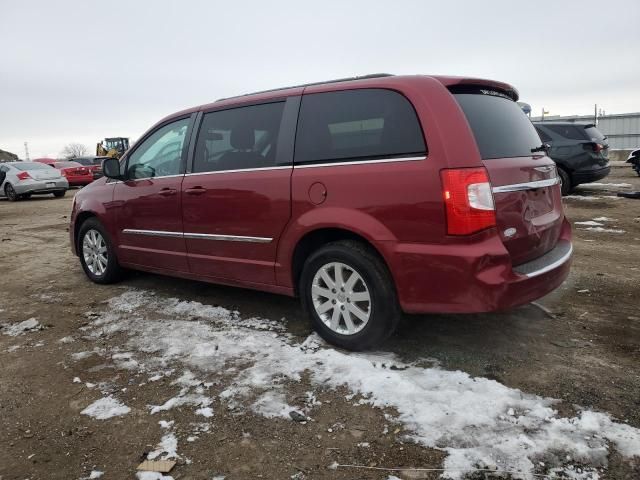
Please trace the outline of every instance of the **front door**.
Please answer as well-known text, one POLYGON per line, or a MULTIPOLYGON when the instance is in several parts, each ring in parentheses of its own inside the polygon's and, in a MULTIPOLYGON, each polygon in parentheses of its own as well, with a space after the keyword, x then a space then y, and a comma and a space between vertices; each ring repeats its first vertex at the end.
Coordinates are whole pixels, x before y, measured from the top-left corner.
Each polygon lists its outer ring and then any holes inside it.
POLYGON ((213 278, 237 280, 257 284, 275 284, 274 266, 278 239, 290 217, 290 198, 291 156, 293 140, 293 128, 288 124, 282 129, 283 117, 294 118, 297 113, 297 102, 286 102, 292 115, 284 115, 285 101, 208 112, 204 114, 195 147, 192 172, 186 175, 182 185, 182 195, 184 234, 191 272, 213 278))
POLYGON ((114 192, 114 203, 117 207, 118 243, 118 251, 121 262, 161 270, 188 272, 188 265, 182 227, 181 185, 184 177, 184 162, 188 141, 187 136, 190 118, 184 118, 159 127, 141 142, 126 159, 126 180, 117 183, 114 192))

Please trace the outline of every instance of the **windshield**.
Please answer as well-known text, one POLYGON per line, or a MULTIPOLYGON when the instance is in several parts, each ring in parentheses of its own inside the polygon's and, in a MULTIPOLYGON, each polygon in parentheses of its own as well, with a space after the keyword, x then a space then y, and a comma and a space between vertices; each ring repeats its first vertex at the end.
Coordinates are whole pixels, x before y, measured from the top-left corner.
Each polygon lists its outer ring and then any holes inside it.
POLYGON ((44 170, 48 170, 52 167, 46 164, 34 162, 23 162, 19 163, 14 163, 13 166, 17 169, 23 171, 44 170))
POLYGON ((541 140, 532 124, 515 101, 498 92, 477 88, 472 91, 468 89, 459 93, 454 92, 454 96, 461 107, 473 132, 478 148, 483 159, 531 156, 532 150, 541 146, 541 140))

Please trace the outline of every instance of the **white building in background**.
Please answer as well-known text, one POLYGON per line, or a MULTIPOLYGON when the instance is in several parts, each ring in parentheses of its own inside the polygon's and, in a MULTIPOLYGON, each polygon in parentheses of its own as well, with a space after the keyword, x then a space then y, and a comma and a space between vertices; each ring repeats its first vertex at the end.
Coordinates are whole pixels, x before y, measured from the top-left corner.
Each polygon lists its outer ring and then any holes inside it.
MULTIPOLYGON (((640 148, 640 112, 630 113, 598 116, 597 121, 597 128, 608 137, 610 149, 633 149, 640 148)), ((562 121, 594 123, 594 115, 572 116, 553 116, 545 115, 544 121, 562 121)), ((542 117, 532 117, 531 121, 540 121, 542 117)))

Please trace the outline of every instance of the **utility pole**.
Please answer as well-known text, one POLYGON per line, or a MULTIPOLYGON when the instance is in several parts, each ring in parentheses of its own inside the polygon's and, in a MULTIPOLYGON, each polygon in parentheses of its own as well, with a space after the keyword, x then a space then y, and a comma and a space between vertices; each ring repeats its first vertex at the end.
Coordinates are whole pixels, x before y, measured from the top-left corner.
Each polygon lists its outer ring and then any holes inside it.
POLYGON ((598 117, 597 104, 594 104, 594 125, 597 126, 598 117))
POLYGON ((26 161, 30 161, 28 146, 28 142, 25 141, 24 143, 25 153, 25 159, 26 161))

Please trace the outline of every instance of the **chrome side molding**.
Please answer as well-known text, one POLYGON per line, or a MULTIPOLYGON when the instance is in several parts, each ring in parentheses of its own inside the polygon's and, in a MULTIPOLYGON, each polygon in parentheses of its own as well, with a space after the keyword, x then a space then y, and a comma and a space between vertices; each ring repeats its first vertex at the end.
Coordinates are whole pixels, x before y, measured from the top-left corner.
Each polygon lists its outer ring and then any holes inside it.
POLYGON ((269 237, 238 236, 232 235, 205 234, 199 233, 176 232, 166 231, 146 230, 136 229, 123 229, 122 233, 127 234, 140 235, 156 237, 174 238, 197 239, 220 241, 245 242, 252 243, 269 243, 274 239, 269 237))
POLYGON ((493 193, 502 193, 522 191, 543 188, 556 185, 560 183, 559 177, 554 177, 554 178, 523 183, 506 185, 494 187, 492 189, 493 193))

